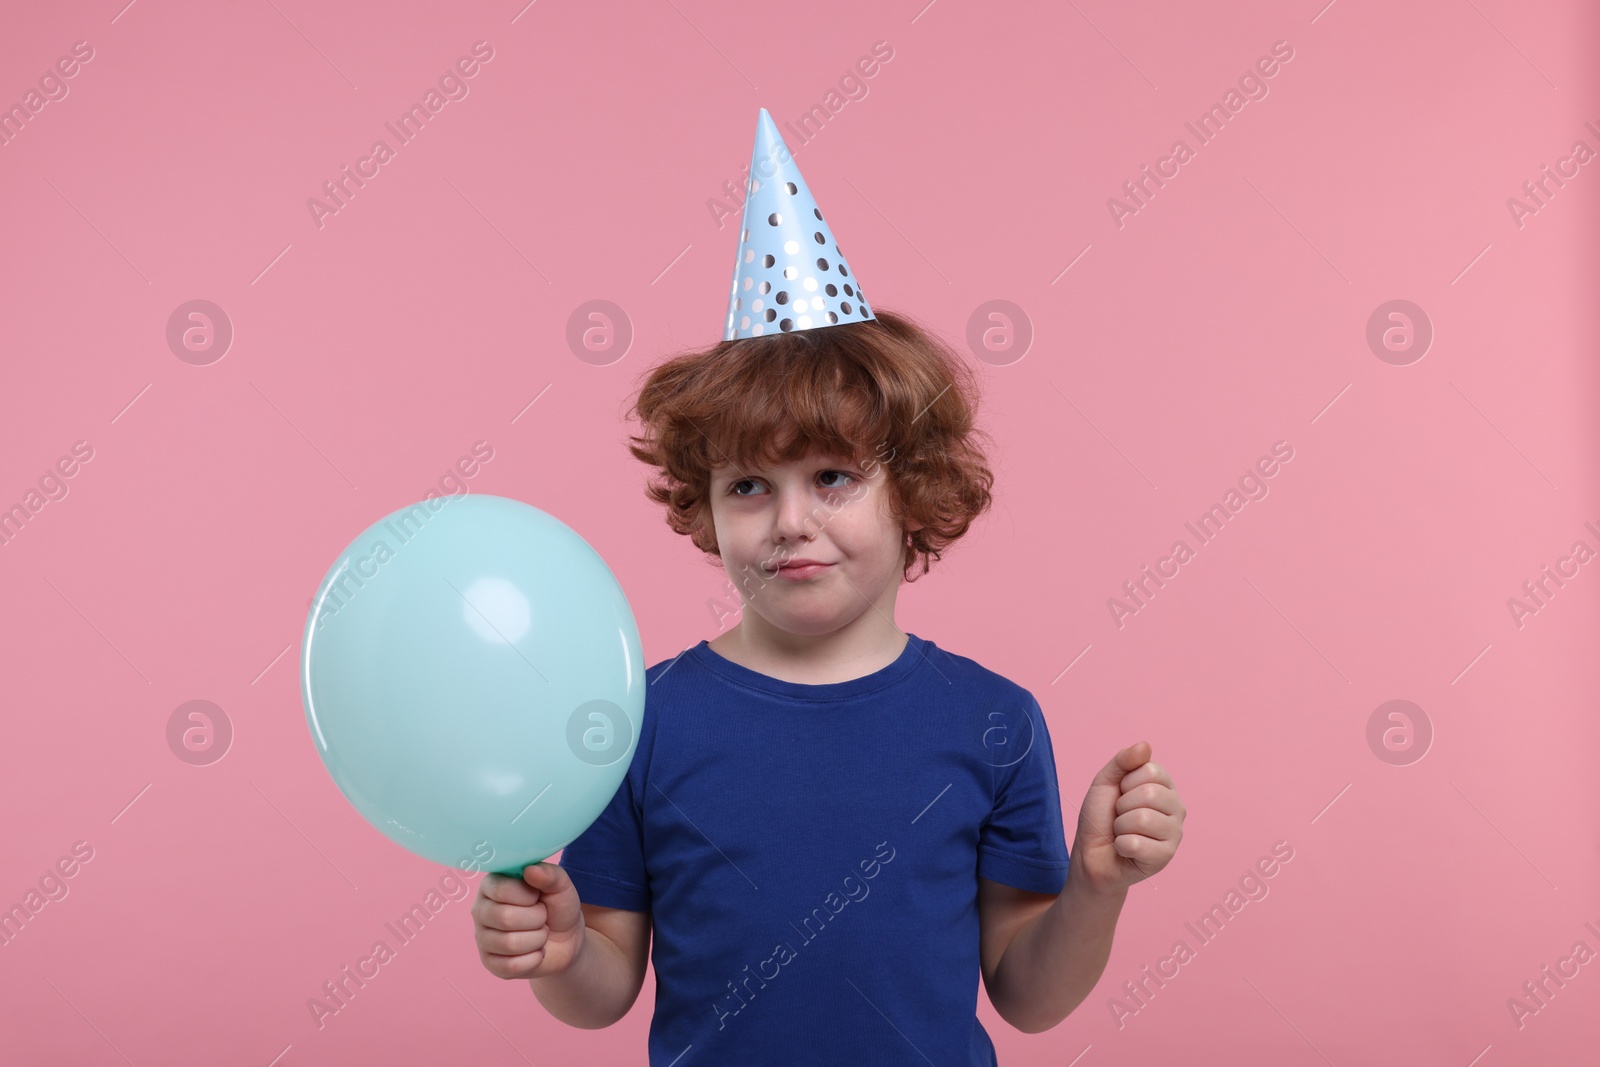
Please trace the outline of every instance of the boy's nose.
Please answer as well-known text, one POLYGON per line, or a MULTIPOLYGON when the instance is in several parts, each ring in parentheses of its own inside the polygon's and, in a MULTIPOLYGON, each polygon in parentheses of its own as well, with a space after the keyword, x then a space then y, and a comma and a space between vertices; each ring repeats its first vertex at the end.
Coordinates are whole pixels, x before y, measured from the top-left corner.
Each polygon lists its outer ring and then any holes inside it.
POLYGON ((807 494, 798 492, 785 492, 780 495, 777 504, 774 537, 779 543, 795 548, 812 540, 820 523, 814 512, 813 502, 807 494))

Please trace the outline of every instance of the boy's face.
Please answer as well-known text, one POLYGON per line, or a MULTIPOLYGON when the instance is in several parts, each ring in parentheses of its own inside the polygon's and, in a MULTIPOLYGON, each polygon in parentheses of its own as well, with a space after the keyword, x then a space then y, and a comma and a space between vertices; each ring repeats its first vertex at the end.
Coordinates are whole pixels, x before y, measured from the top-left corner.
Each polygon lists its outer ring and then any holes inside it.
POLYGON ((888 473, 882 463, 840 455, 815 455, 776 467, 720 466, 711 472, 709 500, 721 559, 743 602, 776 628, 795 634, 818 635, 832 632, 875 609, 892 621, 894 597, 902 578, 904 533, 889 512, 888 473), (780 566, 803 558, 829 564, 810 577, 790 578, 778 573, 780 566))

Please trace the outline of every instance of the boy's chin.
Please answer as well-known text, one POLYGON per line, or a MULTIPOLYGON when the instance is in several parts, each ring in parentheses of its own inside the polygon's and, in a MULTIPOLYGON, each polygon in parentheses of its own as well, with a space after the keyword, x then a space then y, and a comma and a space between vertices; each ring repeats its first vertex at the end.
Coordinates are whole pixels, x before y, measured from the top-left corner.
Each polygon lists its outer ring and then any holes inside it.
MULTIPOLYGON (((819 613, 793 612, 757 612, 766 626, 792 635, 804 637, 820 637, 837 631, 850 621, 833 612, 819 613)), ((755 611, 752 606, 748 611, 755 611)))

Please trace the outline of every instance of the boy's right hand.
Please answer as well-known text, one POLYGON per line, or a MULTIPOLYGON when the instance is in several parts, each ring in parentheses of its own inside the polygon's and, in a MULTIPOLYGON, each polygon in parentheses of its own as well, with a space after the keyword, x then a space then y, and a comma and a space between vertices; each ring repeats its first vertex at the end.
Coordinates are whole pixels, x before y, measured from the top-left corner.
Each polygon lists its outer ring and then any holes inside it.
POLYGON ((557 864, 544 862, 524 868, 522 879, 486 872, 471 910, 482 964, 493 974, 504 979, 543 978, 563 973, 573 962, 584 945, 585 925, 579 896, 567 873, 557 864))

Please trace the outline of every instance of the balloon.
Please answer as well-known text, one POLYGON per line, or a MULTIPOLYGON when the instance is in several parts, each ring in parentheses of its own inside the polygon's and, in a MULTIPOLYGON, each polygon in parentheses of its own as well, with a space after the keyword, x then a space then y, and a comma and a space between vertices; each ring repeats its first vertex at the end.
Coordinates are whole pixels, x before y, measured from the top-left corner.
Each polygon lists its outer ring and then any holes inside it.
POLYGON ((626 774, 642 724, 646 682, 639 634, 627 600, 604 560, 572 529, 537 507, 499 496, 473 494, 431 498, 394 512, 365 530, 339 555, 320 585, 307 620, 301 660, 302 696, 313 741, 330 775, 353 806, 382 833, 418 855, 448 866, 521 876, 522 867, 546 859, 580 835, 602 812, 626 774))

